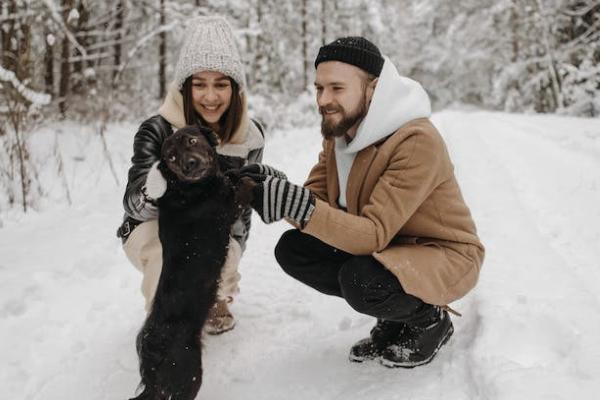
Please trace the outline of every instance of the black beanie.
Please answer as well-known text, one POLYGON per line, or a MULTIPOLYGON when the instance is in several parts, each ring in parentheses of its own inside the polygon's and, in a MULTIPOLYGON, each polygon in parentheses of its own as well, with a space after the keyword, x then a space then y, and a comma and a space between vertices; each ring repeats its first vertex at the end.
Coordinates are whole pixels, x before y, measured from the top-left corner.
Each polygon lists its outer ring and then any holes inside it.
POLYGON ((362 37, 344 37, 336 40, 328 44, 321 47, 315 61, 315 69, 321 62, 332 61, 338 61, 353 65, 377 77, 379 76, 383 66, 384 60, 378 48, 370 41, 362 37))

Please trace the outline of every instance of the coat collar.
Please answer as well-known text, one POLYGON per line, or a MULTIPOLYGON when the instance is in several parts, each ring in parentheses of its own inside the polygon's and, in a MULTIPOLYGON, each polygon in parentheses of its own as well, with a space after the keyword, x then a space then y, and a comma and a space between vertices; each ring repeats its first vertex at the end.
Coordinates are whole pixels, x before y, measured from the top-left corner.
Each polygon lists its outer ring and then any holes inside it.
POLYGON ((375 145, 371 145, 358 152, 349 173, 347 184, 346 193, 347 208, 348 212, 354 215, 358 215, 359 198, 360 192, 363 186, 366 176, 370 169, 370 167, 377 153, 377 149, 375 145))
MULTIPOLYGON (((347 211, 354 215, 358 215, 359 199, 360 194, 363 184, 371 165, 377 154, 377 145, 385 141, 385 138, 372 145, 368 146, 357 153, 349 174, 346 191, 347 211)), ((337 200, 339 196, 339 184, 335 151, 335 143, 332 139, 329 143, 329 155, 327 158, 327 190, 331 205, 338 208, 337 200)))

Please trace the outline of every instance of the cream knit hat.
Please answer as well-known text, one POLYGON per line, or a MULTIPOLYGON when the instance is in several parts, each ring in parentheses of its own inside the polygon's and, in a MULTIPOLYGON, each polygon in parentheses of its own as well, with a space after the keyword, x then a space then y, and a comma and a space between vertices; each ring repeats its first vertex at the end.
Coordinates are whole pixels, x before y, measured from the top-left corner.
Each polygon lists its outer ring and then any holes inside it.
POLYGON ((240 92, 246 88, 244 69, 234 38, 232 28, 224 17, 218 16, 202 16, 191 20, 185 33, 184 40, 176 67, 174 81, 180 90, 186 78, 199 71, 215 71, 220 72, 234 79, 240 87, 240 92))

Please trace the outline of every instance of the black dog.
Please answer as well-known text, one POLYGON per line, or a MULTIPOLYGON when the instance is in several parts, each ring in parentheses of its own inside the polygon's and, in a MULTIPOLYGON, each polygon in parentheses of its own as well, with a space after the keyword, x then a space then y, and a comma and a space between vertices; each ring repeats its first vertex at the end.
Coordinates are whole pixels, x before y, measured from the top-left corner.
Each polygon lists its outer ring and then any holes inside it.
POLYGON ((239 179, 221 172, 214 147, 216 143, 212 131, 198 127, 186 127, 175 132, 165 140, 158 169, 167 181, 166 193, 156 201, 159 208, 159 236, 163 251, 163 266, 152 308, 137 338, 137 350, 139 355, 142 392, 134 399, 139 400, 194 400, 202 381, 201 342, 201 332, 209 311, 214 304, 221 270, 226 258, 232 225, 244 207, 250 202, 253 183, 247 178, 239 179))

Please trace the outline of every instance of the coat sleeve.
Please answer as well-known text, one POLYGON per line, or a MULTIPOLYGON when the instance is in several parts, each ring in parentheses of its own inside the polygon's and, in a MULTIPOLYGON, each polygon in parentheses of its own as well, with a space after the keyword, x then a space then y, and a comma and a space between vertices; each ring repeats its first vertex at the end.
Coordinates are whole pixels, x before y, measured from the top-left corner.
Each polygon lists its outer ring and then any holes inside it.
MULTIPOLYGON (((239 218, 234 224, 232 228, 232 235, 240 245, 242 251, 245 251, 247 239, 248 239, 251 227, 252 209, 249 205, 242 212, 239 218)), ((252 150, 248 153, 247 162, 248 164, 257 163, 261 163, 263 158, 264 146, 252 150)), ((253 121, 264 138, 263 127, 254 120, 253 121)))
POLYGON ((153 163, 160 160, 160 156, 163 137, 160 132, 157 122, 151 119, 144 122, 140 127, 134 138, 132 164, 128 172, 128 180, 123 201, 124 208, 127 215, 138 220, 143 221, 158 218, 158 210, 155 204, 146 200, 142 192, 142 188, 145 183, 147 175, 153 163))
POLYGON ((391 158, 387 168, 376 183, 368 203, 359 211, 359 215, 353 215, 342 210, 331 207, 328 203, 317 200, 315 211, 303 231, 321 240, 330 245, 355 255, 368 255, 385 249, 397 233, 441 181, 443 175, 441 167, 444 151, 434 139, 421 134, 415 134, 410 136, 399 145, 391 158))
POLYGON ((327 179, 326 156, 326 149, 327 141, 323 139, 323 144, 321 152, 319 154, 317 164, 313 166, 306 181, 305 180, 304 186, 312 192, 317 198, 326 202, 328 201, 327 188, 327 179))

